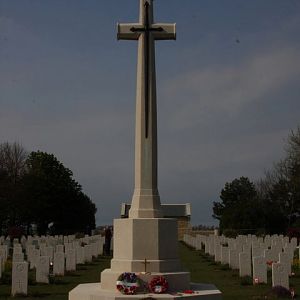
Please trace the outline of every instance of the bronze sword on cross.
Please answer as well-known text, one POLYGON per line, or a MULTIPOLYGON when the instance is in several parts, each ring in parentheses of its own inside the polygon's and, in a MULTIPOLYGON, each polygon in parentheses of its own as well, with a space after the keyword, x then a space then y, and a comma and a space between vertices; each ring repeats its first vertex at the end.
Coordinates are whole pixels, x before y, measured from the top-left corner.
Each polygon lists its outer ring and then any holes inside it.
POLYGON ((138 40, 144 44, 143 50, 143 57, 140 57, 144 63, 142 86, 144 102, 145 126, 145 138, 148 139, 149 123, 149 112, 156 114, 156 106, 154 110, 150 108, 150 100, 152 102, 152 97, 156 97, 155 72, 155 59, 154 40, 165 40, 176 39, 175 24, 153 23, 153 9, 152 0, 141 0, 140 23, 126 24, 118 24, 118 39, 131 40, 138 40))

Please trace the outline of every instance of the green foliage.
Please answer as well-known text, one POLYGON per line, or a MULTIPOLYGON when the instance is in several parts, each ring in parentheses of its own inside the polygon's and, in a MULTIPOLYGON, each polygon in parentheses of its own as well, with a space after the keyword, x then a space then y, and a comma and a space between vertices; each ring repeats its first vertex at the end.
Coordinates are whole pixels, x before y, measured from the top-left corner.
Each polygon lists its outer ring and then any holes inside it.
POLYGON ((256 229, 263 227, 264 223, 264 218, 262 204, 259 200, 253 183, 246 177, 242 177, 224 185, 226 186, 222 190, 220 196, 221 202, 214 202, 213 211, 214 212, 213 217, 220 221, 220 230, 222 231, 226 229, 228 233, 241 233, 252 233, 256 231, 256 229))
POLYGON ((250 233, 259 235, 279 233, 285 234, 288 232, 292 235, 297 235, 300 222, 300 126, 296 131, 292 131, 287 140, 286 147, 286 157, 274 165, 273 170, 267 172, 265 178, 256 183, 256 187, 247 177, 242 177, 226 184, 222 190, 220 196, 220 202, 214 202, 213 207, 213 217, 219 220, 219 225, 221 232, 232 238, 236 234, 246 234, 250 233))
POLYGON ((223 235, 229 238, 236 238, 238 234, 238 231, 234 229, 224 229, 222 233, 223 235))
POLYGON ((10 233, 13 235, 18 232, 23 228, 29 228, 31 224, 37 224, 37 229, 39 234, 70 234, 78 232, 90 233, 90 230, 95 228, 95 217, 96 209, 95 205, 88 196, 84 194, 80 185, 73 178, 72 172, 61 163, 53 154, 49 154, 45 152, 32 152, 28 155, 20 145, 4 143, 0 145, 0 228, 4 234, 10 233))
POLYGON ((95 227, 95 219, 96 207, 89 198, 82 191, 81 187, 72 177, 72 172, 61 164, 54 155, 38 151, 30 154, 27 161, 28 172, 24 175, 23 180, 24 196, 25 194, 24 208, 27 218, 26 222, 34 222, 37 224, 39 233, 46 233, 49 223, 53 223, 52 230, 52 234, 62 233, 67 234, 79 231, 87 232, 95 227))

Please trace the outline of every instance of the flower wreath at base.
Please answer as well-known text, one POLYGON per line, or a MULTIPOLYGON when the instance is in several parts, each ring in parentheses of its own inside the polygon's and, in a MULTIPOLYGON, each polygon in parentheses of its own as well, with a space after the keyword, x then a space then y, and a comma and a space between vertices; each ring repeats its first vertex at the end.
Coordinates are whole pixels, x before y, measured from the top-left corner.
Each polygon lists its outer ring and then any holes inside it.
POLYGON ((166 279, 162 276, 157 276, 153 278, 152 279, 149 284, 149 288, 150 292, 154 293, 159 294, 165 293, 168 289, 168 283, 166 279))
POLYGON ((117 288, 122 294, 131 295, 136 293, 136 291, 140 285, 139 280, 135 273, 125 272, 120 275, 117 280, 116 285, 117 288))

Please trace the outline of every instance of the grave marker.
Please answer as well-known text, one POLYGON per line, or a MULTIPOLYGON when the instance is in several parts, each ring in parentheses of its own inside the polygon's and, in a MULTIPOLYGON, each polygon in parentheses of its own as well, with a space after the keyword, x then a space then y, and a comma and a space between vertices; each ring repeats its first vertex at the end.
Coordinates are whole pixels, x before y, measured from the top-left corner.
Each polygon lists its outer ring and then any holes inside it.
POLYGON ((36 272, 36 282, 41 283, 49 283, 49 274, 50 264, 50 260, 49 256, 40 256, 37 261, 36 272))
POLYGON ((287 271, 283 263, 273 263, 272 266, 272 286, 282 286, 288 289, 289 289, 289 279, 287 271))
POLYGON ((12 278, 11 295, 14 296, 18 294, 22 294, 27 295, 28 283, 28 263, 26 262, 13 262, 12 271, 12 278))
POLYGON ((264 257, 260 256, 261 257, 253 257, 253 276, 254 282, 258 281, 258 283, 267 283, 267 266, 264 257))

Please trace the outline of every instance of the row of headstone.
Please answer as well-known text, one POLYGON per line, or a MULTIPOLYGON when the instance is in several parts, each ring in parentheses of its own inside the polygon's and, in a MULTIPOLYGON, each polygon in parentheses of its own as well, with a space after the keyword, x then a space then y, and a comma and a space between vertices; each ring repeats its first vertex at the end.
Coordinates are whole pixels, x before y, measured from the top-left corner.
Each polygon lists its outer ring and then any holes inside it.
MULTIPOLYGON (((198 235, 194 236, 190 235, 184 235, 184 242, 195 249, 199 250, 203 247, 206 254, 213 256, 215 261, 224 264, 228 264, 230 268, 239 270, 240 277, 251 276, 254 284, 261 283, 267 283, 267 277, 268 265, 272 271, 272 286, 279 285, 289 289, 289 276, 293 274, 291 268, 293 261, 295 252, 298 246, 296 237, 291 239, 282 235, 277 235, 261 237, 257 237, 253 235, 240 235, 235 239, 223 236, 209 235, 210 236, 198 235)), ((300 256, 300 249, 298 249, 299 253, 300 256)))
POLYGON ((49 236, 33 237, 29 236, 28 238, 23 237, 19 240, 15 238, 12 243, 3 237, 0 237, 0 278, 9 255, 10 247, 12 248, 12 287, 11 291, 12 295, 21 294, 27 295, 28 279, 28 271, 35 268, 36 272, 36 282, 41 283, 49 283, 50 269, 53 268, 53 276, 64 276, 65 271, 76 271, 76 265, 91 262, 93 258, 103 254, 104 237, 99 235, 89 236, 86 235, 84 238, 77 239, 73 236, 49 236))

